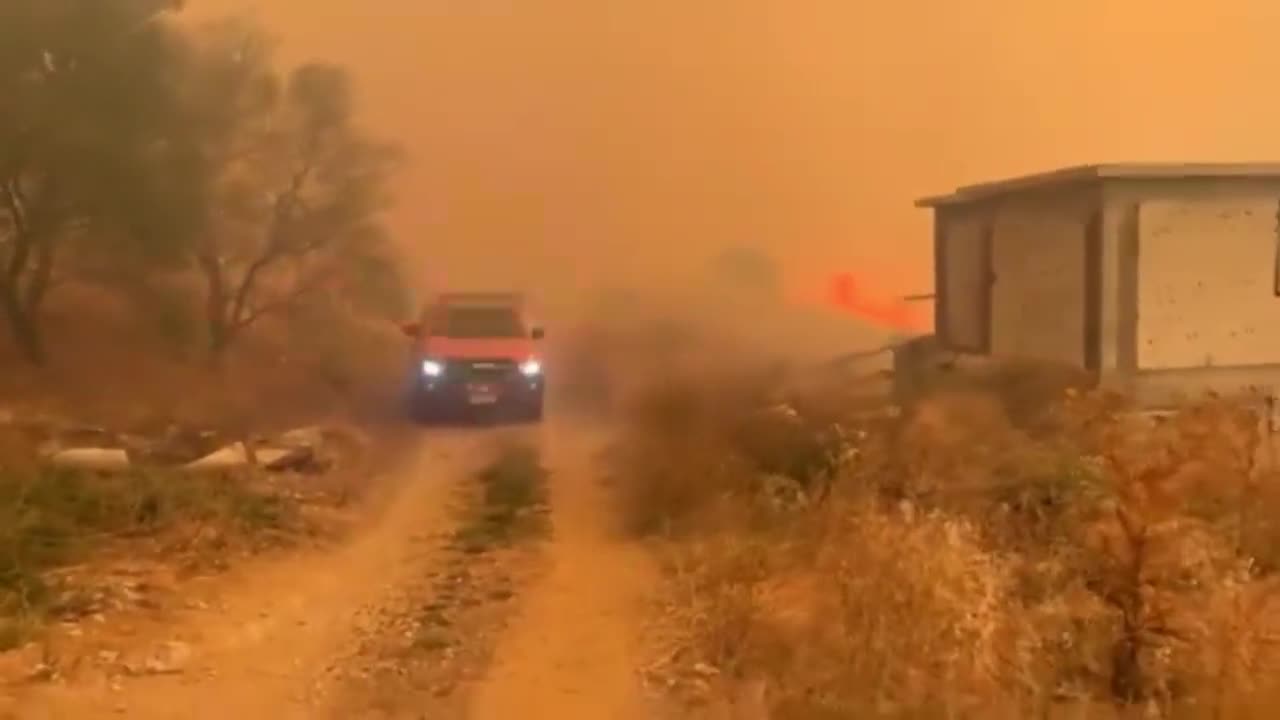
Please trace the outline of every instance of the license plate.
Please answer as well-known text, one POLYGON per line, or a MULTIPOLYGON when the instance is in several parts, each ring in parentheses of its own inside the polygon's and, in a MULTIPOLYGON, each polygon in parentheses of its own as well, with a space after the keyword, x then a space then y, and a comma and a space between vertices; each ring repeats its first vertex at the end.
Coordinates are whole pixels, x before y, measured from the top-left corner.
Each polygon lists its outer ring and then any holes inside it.
POLYGON ((474 386, 469 388, 469 400, 472 405, 485 405, 497 403, 497 394, 491 387, 485 386, 474 386))

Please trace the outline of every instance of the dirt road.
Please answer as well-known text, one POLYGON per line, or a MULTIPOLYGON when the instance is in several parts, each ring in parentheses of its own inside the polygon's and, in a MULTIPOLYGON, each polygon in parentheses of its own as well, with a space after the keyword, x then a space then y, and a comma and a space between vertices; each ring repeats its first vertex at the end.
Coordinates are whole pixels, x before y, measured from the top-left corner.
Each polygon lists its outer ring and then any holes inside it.
MULTIPOLYGON (((356 536, 342 547, 245 566, 222 581, 217 600, 136 641, 140 647, 160 648, 159 671, 139 673, 104 672, 68 683, 33 684, 16 695, 9 717, 36 720, 83 718, 298 720, 346 715, 340 702, 345 667, 378 628, 381 607, 431 607, 422 580, 439 572, 441 541, 457 523, 457 491, 493 453, 492 446, 504 431, 425 431, 421 448, 411 455, 396 490, 356 536)), ((457 690, 461 698, 446 715, 435 711, 430 717, 485 720, 501 718, 648 718, 635 678, 634 638, 639 615, 636 607, 651 576, 644 552, 614 538, 609 531, 607 498, 590 467, 592 452, 602 438, 568 423, 554 421, 534 432, 550 470, 552 533, 541 549, 549 569, 529 586, 515 591, 511 621, 495 631, 491 665, 478 671, 476 680, 457 690)), ((414 696, 405 695, 385 717, 416 717, 414 696)))
POLYGON ((622 540, 615 531, 607 495, 593 466, 594 453, 601 445, 602 437, 586 429, 563 428, 547 437, 546 455, 550 463, 553 538, 548 549, 550 570, 540 583, 529 589, 522 610, 499 646, 488 677, 475 693, 471 716, 475 720, 505 720, 513 718, 569 720, 639 720, 653 716, 640 691, 636 673, 639 666, 637 623, 653 572, 641 547, 622 540))

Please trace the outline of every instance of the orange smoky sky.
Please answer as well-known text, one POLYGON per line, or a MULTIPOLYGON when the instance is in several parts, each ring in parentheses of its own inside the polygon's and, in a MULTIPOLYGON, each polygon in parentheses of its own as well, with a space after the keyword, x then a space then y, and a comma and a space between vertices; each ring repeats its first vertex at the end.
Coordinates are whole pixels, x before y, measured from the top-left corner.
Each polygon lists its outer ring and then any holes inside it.
POLYGON ((766 248, 789 273, 874 277, 886 298, 931 290, 929 218, 912 199, 963 183, 1069 164, 1150 160, 1274 160, 1280 158, 1279 3, 1271 0, 1093 0, 1059 3, 1006 0, 873 2, 824 0, 193 0, 197 16, 249 10, 280 38, 285 60, 325 59, 347 64, 359 81, 370 127, 404 144, 413 162, 399 184, 394 226, 419 275, 494 285, 510 282, 572 290, 604 283, 680 283, 728 244, 766 248))

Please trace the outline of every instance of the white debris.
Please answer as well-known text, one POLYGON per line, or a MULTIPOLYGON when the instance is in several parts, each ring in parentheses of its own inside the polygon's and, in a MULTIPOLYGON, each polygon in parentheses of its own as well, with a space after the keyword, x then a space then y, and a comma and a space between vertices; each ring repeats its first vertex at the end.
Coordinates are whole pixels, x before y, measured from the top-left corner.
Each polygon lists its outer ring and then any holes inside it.
POLYGON ((245 444, 240 441, 216 451, 184 466, 183 469, 193 472, 224 471, 242 469, 252 466, 255 461, 262 468, 274 471, 287 470, 310 462, 315 452, 309 447, 267 447, 255 448, 251 457, 245 444))
POLYGON ((131 462, 127 452, 122 449, 100 448, 70 448, 53 453, 49 460, 50 464, 57 467, 81 469, 106 472, 127 470, 131 466, 131 462))
POLYGON ((287 431, 271 441, 272 445, 290 448, 305 448, 314 450, 323 446, 325 442, 325 435, 323 429, 316 427, 305 427, 287 431))
POLYGON ((221 471, 238 469, 248 467, 251 463, 248 451, 244 443, 238 442, 222 448, 183 466, 183 469, 191 471, 221 471))

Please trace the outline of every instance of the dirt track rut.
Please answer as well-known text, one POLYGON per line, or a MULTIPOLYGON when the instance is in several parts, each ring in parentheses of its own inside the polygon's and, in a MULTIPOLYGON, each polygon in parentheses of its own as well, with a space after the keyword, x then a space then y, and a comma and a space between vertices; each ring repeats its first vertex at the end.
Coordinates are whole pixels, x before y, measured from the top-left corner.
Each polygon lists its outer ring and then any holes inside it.
POLYGON ((504 637, 485 681, 477 688, 472 703, 471 720, 506 720, 513 718, 572 720, 639 720, 652 717, 638 683, 637 618, 642 617, 641 603, 653 572, 641 547, 623 541, 614 529, 607 496, 591 459, 602 438, 582 429, 548 435, 544 452, 550 464, 553 537, 547 549, 550 568, 541 581, 527 590, 522 609, 504 637))

